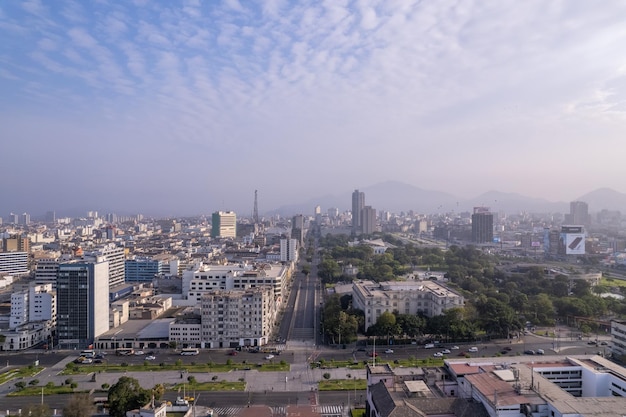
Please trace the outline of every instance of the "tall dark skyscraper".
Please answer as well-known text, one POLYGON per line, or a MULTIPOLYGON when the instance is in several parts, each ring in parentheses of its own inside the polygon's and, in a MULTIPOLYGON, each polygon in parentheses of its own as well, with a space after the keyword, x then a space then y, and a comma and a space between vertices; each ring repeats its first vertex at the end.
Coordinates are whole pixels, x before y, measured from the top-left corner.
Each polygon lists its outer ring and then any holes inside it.
POLYGON ((362 221, 361 217, 362 215, 362 211, 365 205, 365 197, 364 193, 357 190, 355 190, 352 195, 352 233, 356 235, 360 234, 362 230, 362 221))
POLYGON ((488 207, 474 207, 474 212, 472 215, 472 241, 476 243, 489 243, 493 242, 493 214, 490 212, 488 207))

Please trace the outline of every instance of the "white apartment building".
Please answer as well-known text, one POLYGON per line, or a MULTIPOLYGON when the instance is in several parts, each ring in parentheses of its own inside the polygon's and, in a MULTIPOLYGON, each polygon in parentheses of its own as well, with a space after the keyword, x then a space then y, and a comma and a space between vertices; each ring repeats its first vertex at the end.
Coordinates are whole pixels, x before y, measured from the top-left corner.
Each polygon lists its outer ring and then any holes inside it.
POLYGON ((169 342, 175 342, 177 347, 182 348, 192 347, 201 348, 208 347, 208 344, 203 343, 201 335, 201 320, 198 316, 194 318, 187 317, 179 319, 169 325, 169 342))
POLYGON ((201 308, 202 313, 201 330, 201 336, 204 347, 213 348, 219 348, 243 346, 261 346, 267 343, 275 322, 277 311, 273 289, 269 285, 237 291, 215 291, 203 294, 201 308))
POLYGON ((353 304, 354 308, 363 310, 365 314, 365 329, 374 324, 383 312, 387 312, 412 315, 421 314, 427 317, 432 317, 440 315, 446 310, 464 305, 464 298, 458 293, 444 286, 432 281, 398 281, 377 283, 370 281, 359 281, 353 283, 353 304))
POLYGON ((5 275, 18 276, 25 275, 29 273, 28 264, 28 252, 0 252, 0 276, 5 275))
POLYGON ((297 262, 298 256, 297 239, 280 239, 280 262, 297 262))
POLYGON ((104 258, 109 264, 109 288, 113 288, 125 283, 125 247, 119 247, 112 243, 103 246, 89 253, 85 254, 84 259, 87 260, 95 261, 95 258, 104 258))
POLYGON ((183 297, 200 302, 205 293, 218 290, 240 290, 264 286, 268 286, 272 288, 275 299, 278 306, 282 303, 288 282, 293 272, 293 265, 271 264, 242 264, 214 265, 199 264, 190 269, 183 272, 182 285, 182 291, 183 297))
POLYGON ((9 320, 9 329, 2 331, 5 338, 4 344, 0 346, 0 350, 21 350, 29 348, 41 343, 51 342, 51 335, 56 326, 56 294, 52 288, 52 284, 32 285, 26 290, 11 294, 11 308, 9 320))
POLYGON ((626 354, 626 321, 619 321, 615 320, 611 322, 611 343, 612 355, 615 357, 620 357, 626 354))

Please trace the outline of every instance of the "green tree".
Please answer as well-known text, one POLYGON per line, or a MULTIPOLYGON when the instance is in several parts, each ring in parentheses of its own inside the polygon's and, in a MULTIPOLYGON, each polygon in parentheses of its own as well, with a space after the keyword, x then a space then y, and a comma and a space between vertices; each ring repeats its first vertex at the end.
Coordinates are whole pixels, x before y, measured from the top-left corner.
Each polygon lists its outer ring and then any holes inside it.
POLYGON ((141 407, 147 404, 151 398, 151 391, 143 389, 140 385, 137 379, 124 376, 118 380, 118 382, 111 386, 108 392, 108 400, 110 409, 109 414, 113 417, 125 417, 126 411, 141 407))
POLYGON ((400 327, 403 333, 412 338, 414 338, 423 333, 426 322, 424 318, 416 315, 406 314, 400 314, 396 316, 396 322, 400 327))
POLYGON ((330 258, 325 258, 318 266, 318 275, 325 283, 329 283, 333 282, 340 276, 341 270, 338 264, 334 259, 330 258))
POLYGON ((71 396, 63 409, 62 415, 65 417, 90 417, 96 412, 96 408, 90 395, 83 393, 78 393, 71 396))

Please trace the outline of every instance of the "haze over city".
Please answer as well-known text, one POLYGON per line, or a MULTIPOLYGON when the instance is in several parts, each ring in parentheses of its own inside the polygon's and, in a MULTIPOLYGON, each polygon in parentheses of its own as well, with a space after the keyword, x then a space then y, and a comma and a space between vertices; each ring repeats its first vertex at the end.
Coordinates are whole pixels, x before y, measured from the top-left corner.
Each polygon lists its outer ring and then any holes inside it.
POLYGON ((88 208, 167 214, 198 214, 224 209, 251 213, 254 190, 259 189, 262 211, 393 180, 469 199, 492 189, 556 201, 569 201, 602 186, 624 192, 624 142, 626 63, 622 51, 626 41, 626 6, 623 2, 545 1, 420 1, 240 2, 233 0, 210 2, 7 2, 0 4, 0 119, 2 142, 0 173, 0 213, 88 208))

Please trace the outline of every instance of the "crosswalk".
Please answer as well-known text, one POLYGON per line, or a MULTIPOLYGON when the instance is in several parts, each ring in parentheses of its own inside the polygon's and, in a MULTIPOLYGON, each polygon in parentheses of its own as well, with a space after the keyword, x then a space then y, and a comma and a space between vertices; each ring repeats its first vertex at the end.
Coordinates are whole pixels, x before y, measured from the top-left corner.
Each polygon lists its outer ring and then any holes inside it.
MULTIPOLYGON (((344 413, 344 407, 340 405, 320 405, 313 408, 323 417, 343 417, 344 413)), ((213 407, 214 412, 213 417, 235 417, 239 415, 244 408, 240 406, 238 407, 213 407)), ((287 415, 287 406, 276 406, 271 408, 273 417, 283 417, 287 415)))
MULTIPOLYGON (((343 417, 344 413, 344 407, 340 405, 319 405, 315 407, 315 412, 319 413, 323 417, 343 417)), ((213 407, 213 413, 214 417, 237 417, 244 407, 213 407)), ((287 415, 287 407, 283 406, 277 406, 275 407, 271 407, 272 411, 272 416, 277 417, 283 417, 287 415)))

